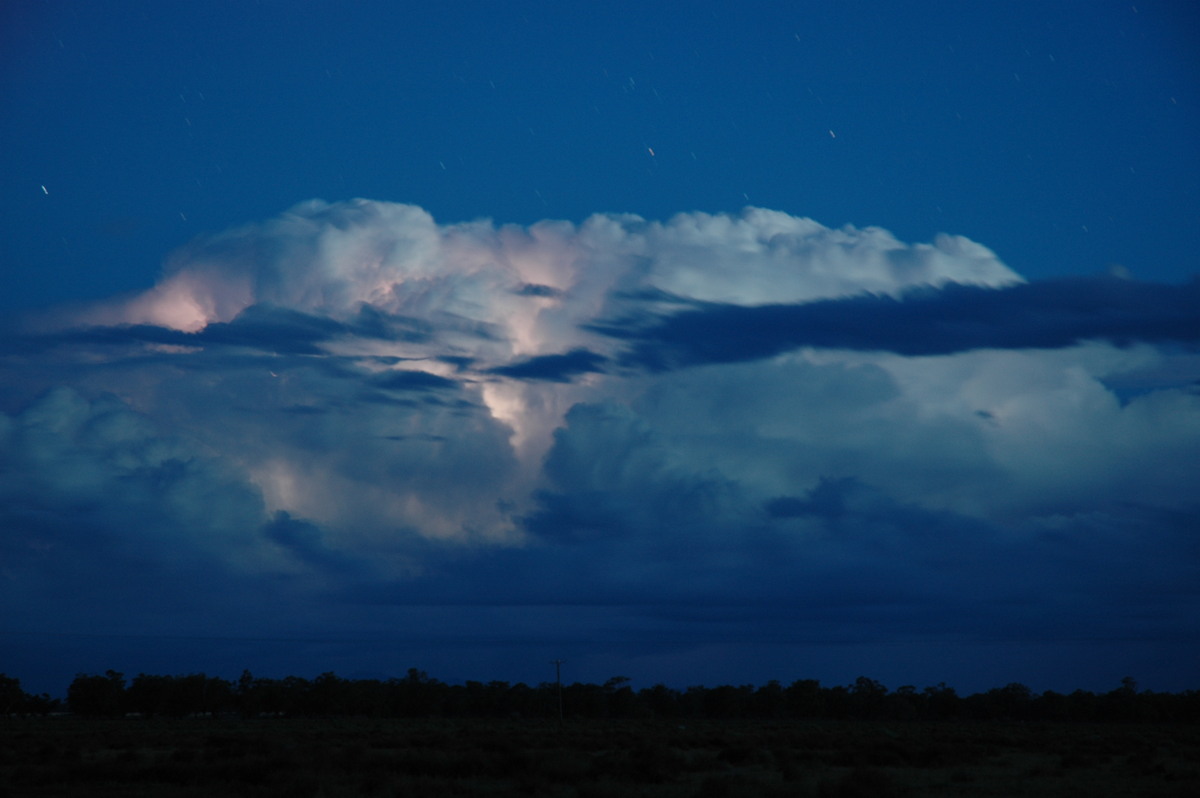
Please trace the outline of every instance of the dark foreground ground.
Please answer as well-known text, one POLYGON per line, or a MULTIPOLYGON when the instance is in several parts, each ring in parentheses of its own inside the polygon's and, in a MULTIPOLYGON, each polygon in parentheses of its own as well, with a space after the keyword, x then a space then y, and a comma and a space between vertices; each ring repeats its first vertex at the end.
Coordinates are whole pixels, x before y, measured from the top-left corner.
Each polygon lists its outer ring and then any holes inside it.
POLYGON ((1200 727, 1192 725, 907 722, 637 721, 547 721, 298 719, 92 719, 52 718, 0 718, 0 796, 285 796, 334 798, 338 796, 539 796, 569 798, 841 796, 1200 796, 1200 727))

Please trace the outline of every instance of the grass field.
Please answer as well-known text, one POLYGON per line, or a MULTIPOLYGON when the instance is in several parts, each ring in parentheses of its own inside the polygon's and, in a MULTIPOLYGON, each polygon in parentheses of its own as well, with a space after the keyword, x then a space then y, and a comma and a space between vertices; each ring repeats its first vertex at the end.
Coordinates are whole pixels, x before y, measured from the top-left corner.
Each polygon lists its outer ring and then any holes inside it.
POLYGON ((569 721, 563 726, 542 720, 186 719, 93 718, 0 718, 0 796, 206 796, 417 796, 544 796, 556 798, 691 798, 798 796, 1180 796, 1200 796, 1200 727, 1189 725, 907 722, 698 721, 569 721))

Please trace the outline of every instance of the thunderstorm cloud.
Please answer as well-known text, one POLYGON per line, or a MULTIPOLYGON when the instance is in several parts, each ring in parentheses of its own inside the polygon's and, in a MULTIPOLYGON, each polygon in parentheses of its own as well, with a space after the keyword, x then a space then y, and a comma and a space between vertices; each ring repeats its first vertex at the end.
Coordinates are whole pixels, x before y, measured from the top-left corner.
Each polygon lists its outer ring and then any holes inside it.
POLYGON ((443 226, 417 206, 360 200, 303 203, 277 218, 197 240, 172 255, 160 282, 139 295, 44 313, 6 331, 0 349, 0 585, 11 631, 190 634, 408 640, 414 651, 448 641, 480 651, 491 642, 607 652, 595 658, 703 674, 689 662, 720 668, 713 640, 748 647, 838 645, 1014 646, 1013 662, 1039 646, 1195 639, 1200 607, 1200 390, 1200 282, 1167 286, 1108 276, 1027 282, 982 245, 955 235, 911 245, 878 228, 834 227, 756 207, 737 215, 682 213, 662 223, 622 214, 503 227, 484 220, 443 226))

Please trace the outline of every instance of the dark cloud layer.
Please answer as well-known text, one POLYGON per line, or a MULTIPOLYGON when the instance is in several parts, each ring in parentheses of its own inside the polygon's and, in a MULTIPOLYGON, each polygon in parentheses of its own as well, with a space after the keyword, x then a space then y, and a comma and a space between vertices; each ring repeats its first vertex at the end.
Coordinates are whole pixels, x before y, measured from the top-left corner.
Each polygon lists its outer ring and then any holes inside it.
POLYGON ((633 343, 620 359, 622 363, 654 370, 707 363, 726 363, 765 358, 803 346, 892 352, 904 355, 942 355, 978 349, 1062 348, 1088 340, 1105 340, 1121 346, 1140 341, 1194 343, 1200 340, 1200 279, 1178 286, 1108 278, 1048 280, 999 288, 949 284, 937 289, 912 289, 899 298, 872 295, 803 303, 747 306, 709 303, 630 328, 629 323, 595 326, 596 331, 633 343))
POLYGON ((323 315, 263 303, 248 306, 228 322, 214 322, 194 332, 153 324, 128 324, 112 326, 89 326, 27 337, 27 345, 39 348, 77 344, 119 344, 142 343, 187 347, 219 347, 252 349, 270 353, 311 355, 327 353, 326 345, 340 339, 355 338, 413 342, 423 341, 428 338, 427 325, 415 320, 381 312, 364 304, 354 319, 345 322, 323 315))
POLYGON ((544 355, 526 359, 512 364, 491 369, 489 373, 516 379, 539 380, 558 382, 569 382, 572 378, 583 374, 602 372, 604 363, 608 360, 605 356, 581 348, 562 354, 544 355))

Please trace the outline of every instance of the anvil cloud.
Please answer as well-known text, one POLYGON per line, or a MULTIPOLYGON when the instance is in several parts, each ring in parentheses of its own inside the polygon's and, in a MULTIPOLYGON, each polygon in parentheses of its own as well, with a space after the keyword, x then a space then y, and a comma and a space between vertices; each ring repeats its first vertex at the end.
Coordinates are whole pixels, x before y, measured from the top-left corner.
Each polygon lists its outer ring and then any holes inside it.
POLYGON ((805 667, 826 679, 858 676, 969 686, 1021 679, 1060 689, 1136 675, 1169 690, 1186 686, 1200 629, 1200 502, 1199 283, 1166 286, 1110 276, 1027 282, 982 245, 955 235, 910 245, 877 228, 837 228, 753 207, 738 215, 682 213, 662 223, 622 214, 499 228, 486 220, 445 226, 411 204, 306 202, 275 219, 199 239, 173 255, 159 284, 138 295, 40 315, 0 341, 0 595, 8 608, 4 631, 38 641, 16 659, 44 669, 49 651, 87 649, 96 661, 61 666, 153 668, 119 640, 210 640, 208 669, 254 667, 255 656, 283 669, 386 671, 397 651, 444 677, 520 674, 523 661, 565 651, 601 680, 607 667, 650 681, 797 679, 805 667))

